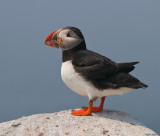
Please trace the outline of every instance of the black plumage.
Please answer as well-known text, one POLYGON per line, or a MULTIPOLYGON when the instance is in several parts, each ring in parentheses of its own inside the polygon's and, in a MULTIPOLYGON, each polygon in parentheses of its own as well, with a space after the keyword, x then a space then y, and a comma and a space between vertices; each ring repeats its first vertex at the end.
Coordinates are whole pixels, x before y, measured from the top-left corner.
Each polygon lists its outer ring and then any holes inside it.
POLYGON ((135 89, 148 87, 146 85, 142 83, 136 78, 129 74, 135 67, 134 65, 140 62, 119 63, 117 63, 104 56, 101 55, 86 49, 85 43, 83 42, 82 41, 81 45, 76 46, 76 47, 69 50, 64 50, 63 53, 63 62, 70 60, 71 60, 75 70, 77 72, 84 78, 88 81, 92 83, 92 85, 99 89, 100 90, 111 88, 113 89, 117 89, 121 87, 126 87, 135 89))

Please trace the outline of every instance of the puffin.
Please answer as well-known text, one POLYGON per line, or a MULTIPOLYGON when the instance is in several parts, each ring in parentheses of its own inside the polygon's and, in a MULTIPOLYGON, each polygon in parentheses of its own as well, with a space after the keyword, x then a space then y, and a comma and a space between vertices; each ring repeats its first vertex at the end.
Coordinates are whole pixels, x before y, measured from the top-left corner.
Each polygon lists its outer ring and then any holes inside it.
POLYGON ((67 86, 73 91, 80 95, 85 96, 89 98, 89 102, 88 107, 84 107, 78 110, 72 110, 72 114, 76 116, 84 116, 91 115, 92 112, 98 112, 102 110, 106 96, 115 95, 122 95, 127 93, 134 89, 145 88, 149 86, 145 84, 138 79, 129 73, 134 70, 135 66, 138 62, 117 63, 110 59, 104 56, 87 49, 84 37, 83 37, 82 33, 79 29, 75 27, 69 26, 55 31, 51 33, 46 37, 45 41, 45 45, 56 48, 62 48, 62 58, 61 75, 62 79, 67 86), (93 107, 93 102, 99 98, 101 98, 100 105, 97 107, 93 107))

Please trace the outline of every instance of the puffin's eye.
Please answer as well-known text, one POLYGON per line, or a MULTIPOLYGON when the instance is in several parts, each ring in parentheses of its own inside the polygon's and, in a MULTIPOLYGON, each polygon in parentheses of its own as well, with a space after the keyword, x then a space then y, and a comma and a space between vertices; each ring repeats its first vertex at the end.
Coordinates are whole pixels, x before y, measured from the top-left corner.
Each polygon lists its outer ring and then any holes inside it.
POLYGON ((67 37, 71 37, 70 33, 67 33, 67 37))

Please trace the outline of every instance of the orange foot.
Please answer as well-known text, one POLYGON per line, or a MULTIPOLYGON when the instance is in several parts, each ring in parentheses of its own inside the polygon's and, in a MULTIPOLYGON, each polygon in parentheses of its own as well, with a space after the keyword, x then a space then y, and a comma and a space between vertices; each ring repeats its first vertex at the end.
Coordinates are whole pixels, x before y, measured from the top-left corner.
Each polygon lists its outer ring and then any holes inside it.
POLYGON ((82 109, 80 110, 72 111, 72 115, 79 116, 86 116, 91 114, 92 109, 93 101, 89 101, 89 106, 87 110, 82 109))
MULTIPOLYGON (((101 98, 101 102, 99 106, 100 107, 92 107, 92 112, 98 112, 102 110, 103 108, 104 103, 105 99, 105 97, 103 97, 101 98)), ((81 109, 88 110, 88 107, 84 107, 81 109)))
POLYGON ((87 110, 81 109, 82 110, 78 110, 72 111, 72 115, 79 116, 86 116, 91 114, 92 113, 87 110))

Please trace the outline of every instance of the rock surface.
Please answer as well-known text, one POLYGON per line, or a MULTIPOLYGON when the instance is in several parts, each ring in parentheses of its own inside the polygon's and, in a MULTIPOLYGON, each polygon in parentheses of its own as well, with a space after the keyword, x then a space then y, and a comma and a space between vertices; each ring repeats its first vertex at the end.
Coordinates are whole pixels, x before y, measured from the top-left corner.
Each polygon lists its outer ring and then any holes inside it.
POLYGON ((71 111, 69 110, 65 110, 67 111, 56 112, 58 113, 44 114, 38 114, 20 118, 16 120, 11 121, 2 123, 0 123, 0 136, 68 136, 106 136, 158 136, 158 134, 157 134, 148 128, 147 128, 142 124, 140 122, 133 118, 129 115, 123 112, 111 110, 104 110, 98 113, 92 113, 92 116, 75 116, 71 115, 71 111))

